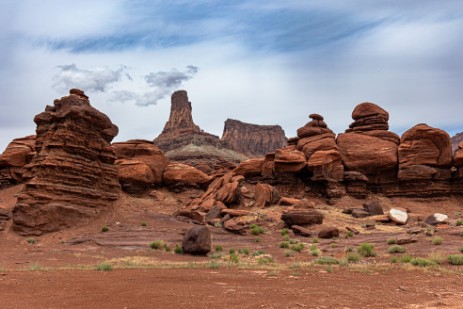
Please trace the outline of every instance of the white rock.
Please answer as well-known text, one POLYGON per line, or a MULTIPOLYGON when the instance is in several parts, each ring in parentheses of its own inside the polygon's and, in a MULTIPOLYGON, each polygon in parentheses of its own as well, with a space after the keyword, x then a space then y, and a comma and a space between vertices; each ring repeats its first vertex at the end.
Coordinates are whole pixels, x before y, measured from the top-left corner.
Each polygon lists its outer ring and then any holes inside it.
POLYGON ((389 212, 388 217, 393 221, 398 224, 406 224, 408 220, 408 215, 406 211, 395 208, 391 208, 389 212))

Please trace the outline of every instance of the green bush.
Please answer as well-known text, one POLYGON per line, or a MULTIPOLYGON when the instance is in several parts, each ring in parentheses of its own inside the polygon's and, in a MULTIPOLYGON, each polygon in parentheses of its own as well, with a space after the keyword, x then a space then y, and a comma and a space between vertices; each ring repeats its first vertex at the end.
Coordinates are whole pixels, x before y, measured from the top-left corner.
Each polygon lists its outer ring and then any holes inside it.
POLYGON ((431 241, 432 245, 439 245, 443 243, 443 238, 439 237, 440 236, 436 236, 434 237, 433 237, 431 241))
POLYGON ((261 239, 258 237, 256 237, 254 241, 257 243, 261 242, 261 239))
POLYGON ((292 257, 294 254, 294 252, 290 250, 285 250, 284 252, 284 256, 287 257, 292 257))
POLYGON ((351 231, 347 231, 346 236, 346 238, 350 238, 354 236, 354 233, 351 231))
POLYGON ((363 243, 357 248, 357 252, 361 255, 365 257, 372 257, 376 256, 375 252, 374 251, 374 246, 371 244, 367 243, 363 243))
POLYGON ((238 252, 243 255, 247 255, 245 256, 249 255, 249 249, 245 248, 241 248, 243 249, 239 249, 238 252))
POLYGON ((459 235, 462 237, 463 237, 463 231, 461 231, 459 235))
POLYGON ((319 242, 319 238, 317 237, 313 237, 312 239, 312 243, 318 243, 319 242))
POLYGON ((252 256, 254 257, 257 256, 265 254, 265 252, 260 250, 256 251, 255 251, 252 256))
POLYGON ((463 254, 459 254, 455 255, 449 255, 447 259, 449 263, 449 264, 454 265, 463 265, 463 254))
POLYGON ((462 254, 463 252, 463 247, 460 247, 459 250, 462 254))
POLYGON ((463 225, 463 219, 461 219, 456 222, 456 226, 459 226, 463 225))
POLYGON ((412 259, 413 258, 409 255, 404 255, 400 257, 400 262, 403 263, 410 263, 412 259))
POLYGON ((387 240, 387 244, 392 245, 392 244, 396 244, 397 243, 397 239, 395 238, 390 238, 387 240))
POLYGON ((291 244, 287 241, 283 241, 279 243, 279 247, 285 249, 289 249, 290 245, 291 244))
POLYGON ((311 250, 311 255, 314 256, 319 256, 321 253, 321 251, 317 248, 313 250, 311 250))
POLYGON ((102 263, 98 265, 97 264, 96 270, 99 271, 111 271, 112 269, 112 265, 108 263, 102 263))
POLYGON ((257 259, 257 263, 261 265, 264 265, 269 264, 274 262, 274 261, 273 257, 266 255, 268 256, 262 256, 257 259))
POLYGON ((316 264, 327 265, 335 265, 340 263, 341 262, 337 259, 333 257, 325 256, 324 256, 316 259, 315 262, 316 264))
POLYGON ((222 252, 223 250, 223 246, 221 245, 216 245, 215 247, 215 251, 218 252, 222 252))
POLYGON ((399 258, 397 256, 393 256, 390 261, 392 262, 390 263, 398 263, 399 262, 399 258))
POLYGON ((255 224, 251 224, 250 229, 251 227, 251 233, 254 235, 259 235, 263 233, 264 233, 264 231, 259 225, 255 224))
POLYGON ((425 267, 434 265, 435 263, 428 259, 417 257, 416 258, 412 258, 410 262, 412 265, 421 267, 425 267))
POLYGON ((106 225, 101 228, 101 232, 108 232, 109 231, 109 227, 106 225))
POLYGON ((208 267, 212 269, 216 269, 220 268, 220 264, 215 261, 211 261, 208 266, 208 267))
POLYGON ((298 243, 293 245, 292 246, 291 244, 290 249, 297 252, 301 252, 304 248, 304 244, 302 243, 298 243))
POLYGON ((157 250, 163 248, 164 248, 165 244, 163 240, 157 240, 150 243, 150 248, 153 249, 157 250))
POLYGON ((177 243, 174 249, 174 253, 177 254, 181 255, 184 254, 184 251, 182 247, 178 244, 177 243))
POLYGON ((230 254, 235 254, 236 253, 235 249, 231 248, 230 250, 229 248, 229 254, 232 255, 230 254))
POLYGON ((281 231, 281 236, 284 236, 289 234, 289 229, 287 228, 283 228, 281 231))
POLYGON ((239 261, 239 259, 238 254, 237 256, 234 252, 233 254, 230 254, 230 261, 234 263, 238 263, 239 261))
POLYGON ((27 241, 27 243, 32 245, 37 243, 37 239, 33 238, 28 238, 27 241))
POLYGON ((357 262, 361 260, 361 256, 357 253, 351 253, 347 254, 346 258, 348 262, 357 262))
POLYGON ((213 259, 218 259, 222 257, 222 254, 218 252, 213 252, 215 253, 212 253, 210 257, 213 259))
POLYGON ((398 245, 394 245, 388 248, 388 253, 392 254, 397 253, 403 253, 405 252, 405 248, 402 246, 398 245))

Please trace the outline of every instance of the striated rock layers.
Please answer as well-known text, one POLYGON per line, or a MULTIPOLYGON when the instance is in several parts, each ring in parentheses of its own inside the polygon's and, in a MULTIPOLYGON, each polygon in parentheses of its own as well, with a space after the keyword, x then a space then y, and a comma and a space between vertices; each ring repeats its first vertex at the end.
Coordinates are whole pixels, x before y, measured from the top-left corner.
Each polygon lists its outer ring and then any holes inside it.
POLYGON ((268 153, 273 152, 277 149, 282 148, 286 145, 287 141, 284 130, 279 125, 260 125, 245 123, 238 120, 226 119, 222 139, 222 144, 226 147, 249 156, 262 156, 268 153))
POLYGON ((167 159, 191 165, 209 174, 216 172, 223 173, 232 169, 240 162, 249 158, 249 156, 254 156, 265 153, 266 149, 270 149, 276 146, 283 147, 282 141, 284 138, 281 128, 277 126, 260 126, 242 123, 234 120, 229 120, 224 131, 224 139, 221 140, 219 137, 205 132, 198 127, 193 121, 191 104, 188 100, 187 92, 182 89, 173 93, 171 99, 171 110, 169 119, 160 135, 154 139, 154 143, 164 152, 167 159), (278 129, 278 141, 271 135, 265 136, 274 128, 278 129))
POLYGON ((14 139, 7 147, 0 157, 0 186, 18 183, 22 182, 26 164, 29 164, 35 154, 35 135, 14 139))
POLYGON ((37 153, 33 158, 23 176, 27 181, 23 190, 18 196, 17 202, 13 210, 13 229, 23 235, 39 235, 43 233, 55 231, 86 222, 91 219, 96 217, 111 206, 111 202, 117 199, 120 188, 116 167, 114 166, 115 156, 110 144, 111 140, 117 135, 118 129, 107 116, 91 106, 86 95, 81 90, 71 89, 70 95, 54 101, 54 106, 47 106, 44 112, 37 115, 34 120, 37 125, 35 149, 37 153))
POLYGON ((463 132, 459 132, 461 133, 458 133, 452 137, 451 136, 452 150, 454 152, 456 151, 460 148, 458 147, 461 142, 463 142, 463 132))

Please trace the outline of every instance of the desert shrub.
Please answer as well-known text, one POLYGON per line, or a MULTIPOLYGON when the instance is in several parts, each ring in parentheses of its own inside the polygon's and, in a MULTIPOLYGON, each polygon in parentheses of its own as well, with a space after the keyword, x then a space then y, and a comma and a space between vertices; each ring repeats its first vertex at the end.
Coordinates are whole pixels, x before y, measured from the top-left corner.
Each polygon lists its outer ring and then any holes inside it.
POLYGON ((231 255, 232 254, 236 254, 236 253, 235 249, 231 248, 230 250, 229 248, 229 254, 231 255))
POLYGON ((388 253, 392 254, 397 253, 403 253, 405 252, 405 248, 402 246, 398 245, 394 245, 388 248, 388 253))
POLYGON ((166 243, 162 240, 157 240, 150 243, 150 248, 153 249, 157 250, 163 248, 164 248, 165 244, 166 243))
POLYGON ((447 259, 449 263, 449 264, 454 265, 463 265, 463 254, 458 254, 454 255, 449 255, 447 259))
POLYGON ((177 254, 181 255, 184 254, 184 251, 182 247, 178 244, 177 243, 174 249, 174 253, 177 254))
POLYGON ((439 245, 443 243, 443 238, 438 236, 434 236, 436 237, 433 237, 431 241, 432 245, 439 245))
POLYGON ((215 251, 218 252, 222 252, 223 250, 223 246, 221 245, 216 245, 215 247, 215 251))
POLYGON ((238 252, 243 255, 247 255, 245 256, 249 255, 249 249, 245 248, 241 248, 243 249, 239 249, 238 252))
POLYGON ((291 244, 287 241, 283 241, 279 243, 279 247, 285 249, 289 249, 290 245, 291 244))
POLYGON ((289 239, 289 243, 292 244, 298 244, 300 241, 297 239, 289 239))
POLYGON ((221 228, 222 226, 223 225, 219 222, 215 222, 214 225, 215 228, 221 228))
POLYGON ((459 226, 463 225, 463 219, 461 219, 456 222, 456 226, 459 226))
POLYGON ((312 256, 319 256, 321 253, 321 251, 317 248, 315 249, 310 251, 312 256))
POLYGON ((357 252, 361 255, 365 257, 372 257, 376 255, 374 251, 374 246, 371 244, 367 243, 363 243, 357 248, 357 252))
POLYGON ((106 225, 101 228, 101 232, 108 232, 109 231, 109 227, 106 225))
POLYGON ((351 246, 346 246, 348 247, 345 247, 344 251, 347 253, 355 251, 353 250, 355 249, 351 246))
POLYGON ((264 265, 269 264, 274 262, 274 260, 272 256, 266 255, 264 256, 262 256, 257 259, 257 263, 261 265, 264 265))
POLYGON ((98 265, 97 264, 96 269, 98 271, 111 271, 112 269, 112 265, 108 263, 102 263, 98 265))
POLYGON ((335 265, 340 263, 341 262, 337 259, 333 257, 328 256, 324 256, 316 259, 315 262, 316 264, 327 265, 335 265))
POLYGON ((432 253, 428 254, 427 259, 428 259, 434 263, 439 265, 444 263, 446 260, 446 255, 442 252, 436 251, 438 252, 430 252, 432 253))
POLYGON ((354 236, 354 233, 351 231, 347 231, 346 236, 346 238, 350 238, 354 236))
POLYGON ((257 243, 258 243, 262 240, 258 237, 257 237, 253 240, 257 243))
POLYGON ((250 229, 251 227, 251 233, 254 235, 259 235, 263 233, 264 233, 264 231, 259 225, 255 224, 251 224, 250 229))
POLYGON ((304 244, 302 243, 298 243, 293 245, 292 246, 291 244, 290 249, 297 252, 301 252, 304 248, 304 244))
POLYGON ((171 248, 165 243, 163 244, 163 248, 166 252, 170 252, 171 250, 171 248))
POLYGON ((208 268, 215 269, 216 269, 220 268, 220 264, 215 261, 211 261, 208 266, 208 268))
POLYGON ((229 258, 231 262, 236 263, 240 262, 239 261, 239 259, 238 254, 237 256, 234 252, 233 254, 230 254, 229 258))
POLYGON ((463 231, 461 231, 459 235, 462 237, 463 237, 463 231))
POLYGON ((292 257, 294 254, 294 252, 290 250, 285 250, 284 252, 284 256, 287 257, 292 257))
POLYGON ((460 247, 459 250, 462 254, 463 252, 463 247, 460 247))
POLYGON ((143 221, 139 224, 144 227, 147 226, 147 222, 145 221, 143 221))
POLYGON ((387 240, 387 244, 392 245, 392 244, 396 244, 397 243, 397 239, 395 238, 390 238, 387 240))
POLYGON ((27 241, 27 243, 32 245, 37 243, 37 239, 32 237, 33 238, 28 238, 27 241))
POLYGON ((390 263, 398 263, 399 262, 399 258, 397 256, 393 256, 390 261, 392 262, 390 263))
POLYGON ((252 256, 254 257, 257 256, 265 254, 265 252, 260 250, 256 251, 255 251, 252 256))
POLYGON ((400 262, 403 263, 410 263, 412 259, 413 258, 409 255, 404 255, 400 257, 400 262))
POLYGON ((347 254, 346 258, 348 262, 357 262, 361 260, 361 256, 357 253, 351 253, 347 254))
POLYGON ((287 228, 283 228, 281 231, 281 236, 284 236, 289 234, 289 229, 287 228))
POLYGON ((428 259, 423 258, 419 257, 415 257, 417 258, 412 258, 410 262, 412 265, 420 267, 424 267, 431 266, 435 264, 434 262, 428 259))
POLYGON ((313 237, 312 239, 312 243, 318 243, 319 242, 319 238, 317 237, 313 237))

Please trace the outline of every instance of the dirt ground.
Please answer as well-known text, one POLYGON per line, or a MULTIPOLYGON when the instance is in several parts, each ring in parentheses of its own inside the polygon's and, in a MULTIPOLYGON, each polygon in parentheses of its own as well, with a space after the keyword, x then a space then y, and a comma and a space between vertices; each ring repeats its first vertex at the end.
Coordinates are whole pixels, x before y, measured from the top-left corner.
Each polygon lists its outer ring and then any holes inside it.
MULTIPOLYGON (((368 229, 371 219, 356 219, 341 212, 344 207, 360 207, 363 202, 348 198, 341 199, 333 207, 320 200, 315 200, 316 208, 325 214, 324 226, 337 226, 341 231, 340 237, 335 239, 320 239, 289 234, 291 239, 305 245, 300 253, 280 248, 282 225, 276 220, 283 209, 278 206, 263 210, 261 214, 265 233, 258 235, 238 235, 227 232, 221 228, 211 227, 214 248, 218 246, 224 249, 205 256, 178 255, 173 252, 176 245, 181 243, 184 232, 195 224, 173 218, 171 214, 202 192, 191 190, 180 194, 160 191, 161 200, 146 196, 139 198, 123 195, 113 210, 87 225, 38 237, 21 237, 10 230, 11 221, 0 234, 0 308, 290 308, 463 308, 463 266, 449 265, 446 261, 448 254, 456 254, 463 245, 463 226, 455 226, 455 220, 462 218, 463 207, 460 198, 418 200, 378 198, 385 208, 395 205, 410 208, 412 220, 406 227, 379 223, 368 229), (376 256, 338 265, 319 265, 315 261, 321 256, 345 261, 347 252, 354 251, 362 243, 374 244, 376 256), (422 219, 437 211, 449 214, 450 224, 434 230, 434 236, 425 235, 424 228, 417 234, 406 233, 411 228, 421 228, 422 219), (421 268, 408 264, 392 263, 391 259, 405 255, 427 258, 436 262, 434 266, 421 268), (408 239, 416 241, 403 245, 407 253, 396 255, 388 253, 389 238, 408 239), (149 243, 161 239, 170 251, 150 249, 149 243), (347 238, 346 227, 355 228, 360 233, 347 238), (432 245, 431 240, 435 235, 443 238, 442 245, 432 245), (112 271, 97 271, 97 266, 111 265, 112 271), (238 261, 231 261, 229 250, 237 252, 238 261), (314 248, 320 252, 318 258, 310 252, 314 248), (108 226, 109 232, 101 232, 102 226, 108 226), (266 262, 262 257, 269 257, 271 262, 266 262)), ((17 186, 0 191, 0 208, 12 208, 15 202, 14 195, 21 189, 17 186)))

